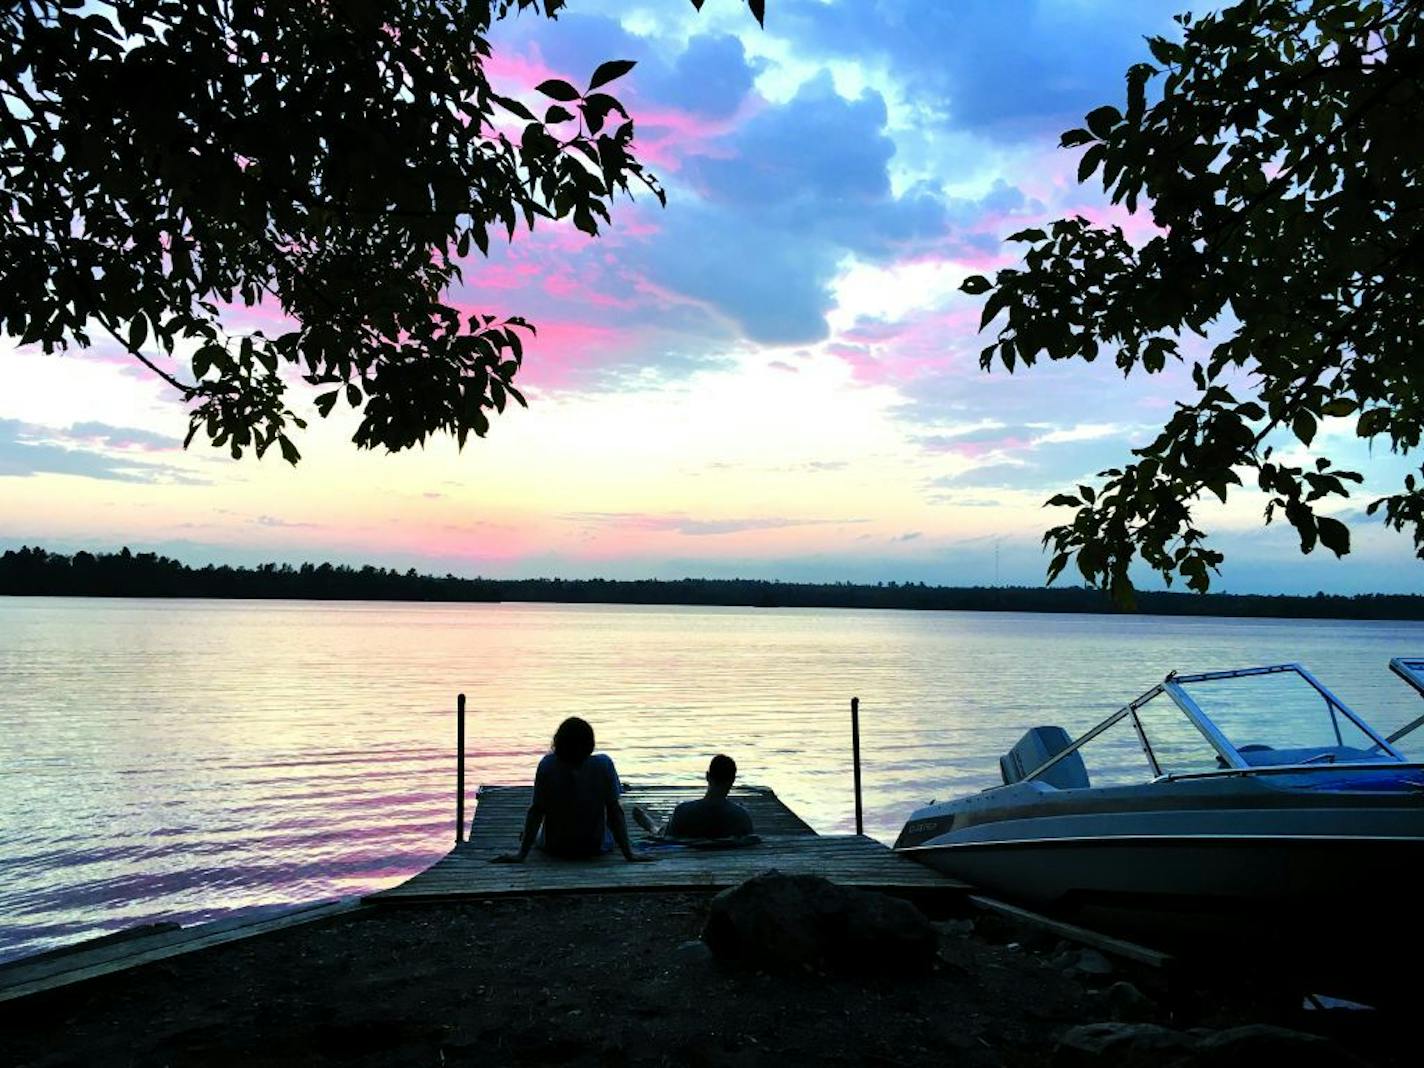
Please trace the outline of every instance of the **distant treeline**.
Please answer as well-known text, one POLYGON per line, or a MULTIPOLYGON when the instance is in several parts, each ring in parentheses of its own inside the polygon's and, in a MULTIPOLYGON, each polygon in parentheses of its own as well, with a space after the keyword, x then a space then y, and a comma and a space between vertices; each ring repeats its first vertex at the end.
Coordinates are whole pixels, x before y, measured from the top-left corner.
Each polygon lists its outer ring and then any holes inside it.
MULTIPOLYGON (((426 575, 369 566, 263 564, 252 568, 208 565, 198 569, 152 553, 55 554, 39 548, 25 548, 0 555, 0 595, 495 602, 499 601, 624 604, 1101 613, 1117 611, 1102 592, 1081 587, 940 587, 909 583, 797 583, 742 579, 631 580, 497 579, 426 575)), ((1424 620, 1424 596, 1393 594, 1291 596, 1139 592, 1138 610, 1147 614, 1208 616, 1424 620)))

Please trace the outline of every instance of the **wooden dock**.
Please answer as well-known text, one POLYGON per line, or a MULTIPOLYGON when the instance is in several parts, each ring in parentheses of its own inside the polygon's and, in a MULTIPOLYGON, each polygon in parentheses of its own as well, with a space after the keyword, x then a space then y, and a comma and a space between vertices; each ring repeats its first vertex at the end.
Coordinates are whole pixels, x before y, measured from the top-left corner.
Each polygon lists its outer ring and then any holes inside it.
MULTIPOLYGON (((615 852, 593 860, 563 861, 533 851, 523 864, 492 864, 492 857, 516 850, 533 789, 529 786, 484 786, 477 793, 477 805, 467 840, 431 867, 398 886, 366 897, 367 902, 384 903, 490 897, 499 895, 724 888, 771 869, 788 874, 816 874, 845 885, 911 894, 968 892, 969 887, 899 855, 877 841, 862 835, 819 835, 768 789, 754 786, 735 787, 732 798, 748 809, 761 843, 739 849, 711 849, 655 844, 648 848, 659 859, 653 864, 630 864, 615 852)), ((692 787, 658 785, 632 788, 623 797, 625 812, 639 804, 659 820, 665 820, 677 803, 701 796, 702 790, 692 787)), ((644 836, 630 821, 630 832, 636 848, 644 836)))
POLYGON ((355 898, 280 909, 257 909, 222 920, 185 927, 170 925, 127 932, 0 965, 0 1003, 10 1000, 101 977, 186 954, 341 915, 361 907, 355 898))
MULTIPOLYGON (((918 864, 864 835, 819 835, 768 789, 754 786, 737 787, 731 796, 748 809, 761 842, 734 850, 648 844, 640 829, 629 827, 636 847, 642 845, 659 858, 654 863, 629 864, 617 852, 586 861, 560 861, 534 850, 523 864, 492 864, 491 858, 516 849, 533 788, 529 786, 487 786, 480 789, 468 839, 430 867, 397 886, 365 897, 277 910, 265 909, 186 928, 158 925, 0 965, 0 1003, 152 963, 348 913, 367 905, 581 892, 633 892, 725 888, 772 869, 789 874, 817 874, 844 885, 881 890, 913 897, 967 896, 972 888, 918 864)), ((625 810, 640 804, 658 820, 666 819, 677 803, 701 796, 702 790, 688 786, 650 786, 632 789, 623 796, 625 810)))

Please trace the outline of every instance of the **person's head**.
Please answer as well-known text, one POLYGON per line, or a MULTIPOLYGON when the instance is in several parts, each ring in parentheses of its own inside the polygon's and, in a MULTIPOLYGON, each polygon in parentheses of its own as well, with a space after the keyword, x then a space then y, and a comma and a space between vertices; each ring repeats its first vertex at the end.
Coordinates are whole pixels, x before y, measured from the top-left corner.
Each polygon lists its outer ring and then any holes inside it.
POLYGON ((736 762, 730 757, 723 754, 718 754, 712 758, 705 777, 710 789, 725 793, 729 792, 735 781, 737 770, 736 762))
POLYGON ((592 726, 580 717, 569 717, 559 725, 553 739, 552 751, 561 762, 574 766, 581 765, 595 750, 595 736, 592 726))

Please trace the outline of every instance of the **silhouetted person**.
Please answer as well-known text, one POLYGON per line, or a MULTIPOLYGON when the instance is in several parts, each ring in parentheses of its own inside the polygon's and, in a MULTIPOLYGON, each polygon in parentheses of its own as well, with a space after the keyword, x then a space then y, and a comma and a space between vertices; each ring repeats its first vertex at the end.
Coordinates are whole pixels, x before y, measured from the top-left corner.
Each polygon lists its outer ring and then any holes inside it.
POLYGON ((637 806, 632 810, 635 821, 648 832, 659 836, 673 838, 730 838, 753 834, 753 825, 749 814, 743 806, 730 800, 728 796, 736 778, 737 768, 734 759, 720 753, 712 758, 705 776, 707 788, 704 798, 681 803, 677 806, 665 826, 659 829, 647 813, 637 806))
POLYGON ((621 783, 610 756, 595 753, 595 734, 589 722, 572 716, 561 723, 554 736, 551 752, 543 757, 536 769, 532 801, 526 819, 518 852, 493 858, 497 862, 522 862, 536 843, 550 855, 572 859, 590 858, 610 850, 615 843, 628 861, 646 861, 654 858, 633 854, 620 801, 621 783))

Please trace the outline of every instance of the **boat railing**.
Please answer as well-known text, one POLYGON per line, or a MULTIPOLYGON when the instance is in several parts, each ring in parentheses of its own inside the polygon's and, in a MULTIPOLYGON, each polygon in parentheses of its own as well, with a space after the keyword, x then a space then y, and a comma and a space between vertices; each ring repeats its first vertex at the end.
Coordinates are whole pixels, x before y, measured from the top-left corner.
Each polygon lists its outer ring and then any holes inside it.
MULTIPOLYGON (((1237 776, 1242 777, 1308 773, 1373 772, 1387 771, 1394 774, 1404 771, 1424 771, 1424 762, 1408 761, 1402 763, 1390 760, 1384 761, 1335 763, 1331 764, 1301 764, 1257 765, 1244 768, 1231 768, 1175 773, 1161 776, 1159 781, 1172 782, 1186 780, 1237 776)), ((1424 787, 1424 779, 1421 779, 1419 786, 1424 787)))
MULTIPOLYGON (((1424 658, 1393 657, 1389 665, 1391 670, 1424 697, 1424 658)), ((1387 736, 1387 741, 1392 744, 1424 725, 1424 714, 1387 736)))
MULTIPOLYGON (((1409 761, 1392 743, 1424 724, 1424 715, 1385 739, 1300 663, 1287 663, 1248 668, 1187 674, 1169 673, 1165 679, 1102 721, 1023 776, 1023 782, 1035 780, 1124 719, 1130 717, 1139 742, 1155 780, 1227 774, 1250 774, 1266 769, 1247 760, 1185 687, 1197 683, 1279 674, 1293 674, 1309 684, 1325 700, 1338 745, 1344 745, 1338 717, 1343 716, 1373 743, 1372 747, 1389 757, 1392 765, 1409 761), (1176 775, 1165 773, 1137 711, 1145 705, 1165 693, 1216 753, 1223 768, 1176 775)), ((1391 667, 1424 695, 1424 660, 1408 661, 1391 661, 1391 667)), ((1319 770, 1318 764, 1269 765, 1271 772, 1295 769, 1319 770)), ((1335 769, 1378 766, 1378 764, 1330 764, 1335 769)))

